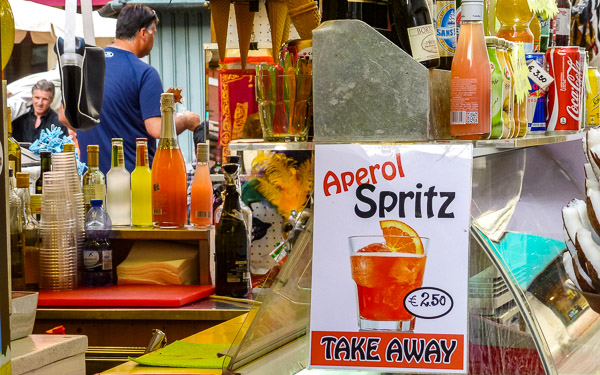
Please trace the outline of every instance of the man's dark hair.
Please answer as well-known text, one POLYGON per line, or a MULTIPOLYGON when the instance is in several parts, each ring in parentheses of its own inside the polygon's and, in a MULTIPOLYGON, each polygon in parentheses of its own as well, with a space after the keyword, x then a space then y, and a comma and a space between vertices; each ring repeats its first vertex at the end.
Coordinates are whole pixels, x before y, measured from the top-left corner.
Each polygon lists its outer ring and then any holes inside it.
POLYGON ((129 40, 135 37, 138 31, 143 28, 148 28, 154 22, 158 23, 159 19, 154 10, 142 4, 128 4, 121 9, 117 20, 116 31, 116 39, 129 40))
POLYGON ((55 85, 51 82, 47 80, 43 79, 39 81, 32 87, 32 95, 34 90, 41 90, 43 91, 50 92, 50 98, 51 102, 54 98, 55 94, 55 85))

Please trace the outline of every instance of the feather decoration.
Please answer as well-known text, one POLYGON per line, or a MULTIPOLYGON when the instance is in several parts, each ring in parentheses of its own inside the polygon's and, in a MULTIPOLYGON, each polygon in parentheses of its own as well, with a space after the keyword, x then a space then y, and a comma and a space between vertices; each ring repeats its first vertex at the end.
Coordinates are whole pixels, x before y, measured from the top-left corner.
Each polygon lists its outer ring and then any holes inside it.
POLYGON ((271 153, 259 153, 252 163, 252 170, 258 182, 256 189, 272 204, 277 208, 279 214, 284 218, 288 218, 293 210, 299 212, 303 209, 312 190, 314 181, 313 172, 313 164, 312 159, 305 160, 298 168, 298 163, 292 158, 287 157, 285 154, 273 152, 271 153))

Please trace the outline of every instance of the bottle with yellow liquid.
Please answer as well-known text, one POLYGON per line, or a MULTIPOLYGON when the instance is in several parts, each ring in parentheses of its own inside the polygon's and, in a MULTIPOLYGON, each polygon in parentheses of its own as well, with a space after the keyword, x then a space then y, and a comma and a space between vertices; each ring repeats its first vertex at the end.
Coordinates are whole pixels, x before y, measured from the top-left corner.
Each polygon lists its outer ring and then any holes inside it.
MULTIPOLYGON (((512 138, 522 137, 526 135, 527 131, 528 122, 527 117, 527 100, 523 100, 522 102, 517 102, 516 90, 513 95, 514 101, 514 105, 515 127, 512 132, 511 137, 512 138)), ((507 42, 508 46, 507 52, 509 57, 509 63, 511 66, 513 72, 513 76, 515 76, 515 72, 520 68, 516 66, 513 66, 513 62, 510 57, 513 53, 513 49, 517 48, 517 44, 512 42, 507 42)))
POLYGON ((148 159, 147 138, 136 138, 136 166, 131 175, 132 201, 132 225, 137 226, 153 226, 152 215, 152 172, 149 166, 148 159))
POLYGON ((505 89, 503 93, 503 117, 503 123, 504 125, 501 137, 503 139, 509 138, 515 127, 514 112, 514 100, 512 99, 514 96, 513 73, 508 63, 507 44, 503 39, 498 39, 497 50, 497 57, 502 69, 504 73, 504 83, 505 89))
POLYGON ((497 37, 516 42, 523 42, 526 55, 533 52, 534 37, 529 27, 534 15, 530 9, 527 0, 498 0, 496 6, 496 17, 501 25, 496 35, 497 37))
POLYGON ((17 172, 21 172, 21 150, 20 146, 16 140, 12 136, 12 130, 11 109, 9 106, 6 110, 6 119, 8 135, 8 156, 9 166, 13 171, 16 175, 17 172))

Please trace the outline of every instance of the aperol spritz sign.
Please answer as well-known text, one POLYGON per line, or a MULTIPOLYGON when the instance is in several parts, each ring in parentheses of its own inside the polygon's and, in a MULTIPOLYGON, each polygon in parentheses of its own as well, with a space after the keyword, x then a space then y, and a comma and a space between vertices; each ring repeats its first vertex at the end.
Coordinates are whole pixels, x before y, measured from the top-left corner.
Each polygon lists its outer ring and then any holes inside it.
POLYGON ((373 370, 401 372, 467 373, 467 343, 468 243, 471 190, 472 144, 450 145, 317 145, 315 167, 315 208, 310 332, 311 350, 310 367, 373 370))

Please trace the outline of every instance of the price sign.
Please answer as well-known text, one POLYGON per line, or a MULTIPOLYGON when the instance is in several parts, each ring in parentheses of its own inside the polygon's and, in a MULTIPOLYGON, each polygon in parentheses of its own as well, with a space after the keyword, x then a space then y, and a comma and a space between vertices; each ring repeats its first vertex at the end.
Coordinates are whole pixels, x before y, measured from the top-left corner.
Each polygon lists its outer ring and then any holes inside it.
POLYGON ((454 302, 452 297, 445 291, 441 289, 432 287, 424 287, 422 288, 416 289, 409 293, 404 300, 404 305, 407 311, 409 311, 414 316, 425 319, 435 319, 446 315, 452 310, 454 302))
POLYGON ((528 65, 529 72, 528 77, 530 79, 544 90, 554 81, 553 77, 540 66, 536 61, 532 60, 528 65))

